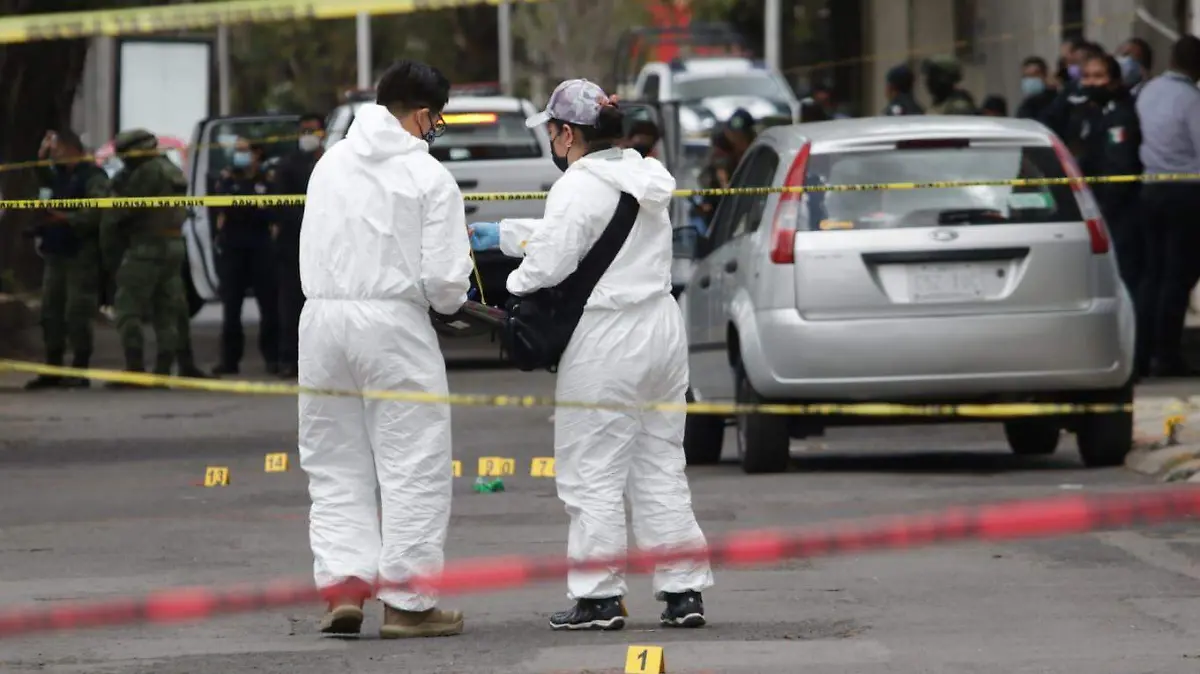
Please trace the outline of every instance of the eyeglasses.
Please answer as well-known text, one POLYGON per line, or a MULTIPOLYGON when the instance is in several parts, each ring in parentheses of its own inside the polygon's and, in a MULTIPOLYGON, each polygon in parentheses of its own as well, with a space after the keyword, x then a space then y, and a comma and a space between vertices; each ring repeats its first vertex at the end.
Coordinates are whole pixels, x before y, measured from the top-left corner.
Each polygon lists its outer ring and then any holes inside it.
POLYGON ((442 115, 439 113, 434 123, 433 131, 435 138, 439 138, 444 134, 447 125, 442 115))

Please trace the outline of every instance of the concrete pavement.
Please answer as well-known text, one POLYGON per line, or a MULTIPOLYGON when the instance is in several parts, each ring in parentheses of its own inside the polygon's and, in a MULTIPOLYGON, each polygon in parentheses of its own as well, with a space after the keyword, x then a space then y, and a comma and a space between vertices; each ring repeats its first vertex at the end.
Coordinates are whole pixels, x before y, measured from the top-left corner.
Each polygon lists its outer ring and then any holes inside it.
MULTIPOLYGON (((319 606, 224 618, 197 625, 125 628, 0 641, 0 672, 176 673, 473 672, 525 673, 622 671, 628 644, 664 645, 668 672, 967 673, 1081 672, 1106 674, 1195 672, 1200 658, 1200 526, 1174 526, 1002 545, 965 545, 908 552, 795 561, 759 570, 717 570, 717 586, 705 595, 712 626, 685 632, 659 629, 647 577, 631 578, 631 628, 614 634, 558 634, 547 630, 545 615, 566 606, 565 588, 557 582, 506 593, 449 598, 445 605, 467 611, 467 634, 451 639, 403 642, 377 640, 378 605, 371 605, 365 637, 347 642, 318 636, 319 606)), ((223 396, 189 392, 19 391, 20 378, 4 377, 0 391, 0 605, 29 602, 41 604, 145 592, 156 587, 263 580, 309 573, 306 483, 302 472, 263 473, 264 454, 286 450, 295 464, 296 403, 290 398, 223 396), (209 464, 230 467, 232 485, 211 489, 195 486, 209 464)), ((733 464, 689 470, 698 518, 708 534, 1006 499, 1151 486, 1154 480, 1123 469, 1084 471, 1069 442, 1052 458, 1021 458, 1009 454, 997 426, 847 429, 830 433, 818 451, 797 442, 793 471, 784 475, 746 476, 733 464)), ((530 459, 552 454, 549 410, 463 408, 454 411, 455 458, 464 461, 464 477, 456 480, 448 558, 501 554, 563 554, 567 524, 551 480, 529 477, 530 459), (481 456, 513 457, 519 470, 501 494, 472 494, 475 459, 481 456)), ((552 377, 497 370, 456 368, 451 374, 452 391, 551 393, 552 377)), ((197 343, 212 354, 212 327, 197 328, 197 343)), ((474 344, 464 353, 475 361, 489 350, 474 344)))

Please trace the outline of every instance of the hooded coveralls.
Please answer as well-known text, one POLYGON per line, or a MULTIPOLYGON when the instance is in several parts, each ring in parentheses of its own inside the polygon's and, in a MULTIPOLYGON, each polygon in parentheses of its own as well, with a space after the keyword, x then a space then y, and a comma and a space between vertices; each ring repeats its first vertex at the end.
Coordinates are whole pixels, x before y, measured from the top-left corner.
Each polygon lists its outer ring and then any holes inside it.
MULTIPOLYGON (((667 211, 676 182, 658 160, 641 157, 636 151, 612 149, 593 153, 574 162, 550 190, 543 220, 508 219, 500 223, 500 246, 506 255, 525 258, 507 280, 508 292, 522 296, 563 282, 575 269, 610 221, 623 190, 639 200, 640 211, 629 238, 590 296, 582 318, 558 367, 556 397, 561 400, 630 405, 664 402, 683 404, 689 379, 686 337, 680 308, 671 295, 672 228, 667 211)), ((558 493, 570 518, 568 554, 573 560, 624 554, 627 540, 624 501, 627 496, 632 508, 633 535, 639 548, 701 547, 707 544, 694 516, 685 470, 683 412, 637 411, 561 408, 555 414, 555 455, 558 493)), ((708 562, 683 561, 658 567, 653 583, 655 594, 702 591, 713 584, 708 562)), ((572 571, 567 579, 570 599, 598 599, 625 595, 627 587, 621 568, 596 571, 572 571)))
MULTIPOLYGON (((465 302, 472 267, 462 196, 454 179, 428 152, 428 144, 405 131, 385 107, 371 104, 359 111, 345 141, 332 146, 317 164, 310 180, 300 236, 300 276, 306 301, 300 323, 298 375, 301 387, 448 394, 444 360, 428 312, 452 314, 465 302)), ((299 456, 308 477, 311 500, 310 536, 317 587, 326 588, 348 579, 401 581, 413 575, 440 572, 450 511, 452 482, 450 410, 448 406, 303 394, 299 398, 299 456), (382 504, 382 535, 376 504, 376 487, 382 504)), ((436 596, 387 590, 378 597, 392 608, 418 612, 435 606, 436 596)))

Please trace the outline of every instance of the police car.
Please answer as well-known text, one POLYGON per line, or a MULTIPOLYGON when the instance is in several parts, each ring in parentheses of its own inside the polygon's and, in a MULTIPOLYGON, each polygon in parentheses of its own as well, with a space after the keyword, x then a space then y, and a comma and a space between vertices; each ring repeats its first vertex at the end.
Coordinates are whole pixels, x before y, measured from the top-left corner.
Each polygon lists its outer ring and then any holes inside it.
POLYGON ((739 57, 708 57, 646 63, 633 84, 631 97, 636 100, 655 103, 678 102, 680 131, 686 137, 705 136, 716 125, 729 119, 737 109, 744 109, 757 119, 783 116, 799 122, 800 103, 784 76, 761 61, 739 57))

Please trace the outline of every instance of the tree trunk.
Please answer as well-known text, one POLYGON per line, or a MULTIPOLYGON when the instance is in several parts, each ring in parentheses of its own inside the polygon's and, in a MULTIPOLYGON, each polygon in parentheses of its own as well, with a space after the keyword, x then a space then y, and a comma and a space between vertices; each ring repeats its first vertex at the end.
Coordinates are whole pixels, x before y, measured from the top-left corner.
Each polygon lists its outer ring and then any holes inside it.
MULTIPOLYGON (((89 46, 88 40, 62 40, 0 46, 0 162, 7 163, 27 161, 35 158, 41 140, 48 129, 68 128, 76 90, 80 81, 89 46)), ((37 217, 30 211, 0 211, 0 292, 32 290, 40 284, 41 263, 29 239, 22 238, 22 231, 37 217)), ((30 169, 0 171, 0 197, 8 200, 36 197, 36 173, 30 169)), ((0 0, 0 15, 24 14, 45 11, 46 5, 35 0, 0 0)))

